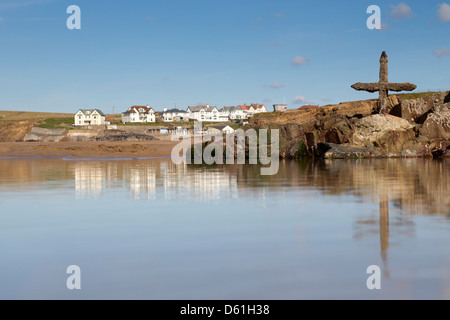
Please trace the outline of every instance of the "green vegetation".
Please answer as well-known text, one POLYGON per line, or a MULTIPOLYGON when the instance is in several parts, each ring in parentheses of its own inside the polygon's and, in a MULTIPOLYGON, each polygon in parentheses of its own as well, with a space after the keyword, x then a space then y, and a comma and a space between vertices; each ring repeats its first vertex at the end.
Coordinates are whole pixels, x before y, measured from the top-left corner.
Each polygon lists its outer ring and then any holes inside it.
POLYGON ((66 129, 69 127, 71 127, 74 122, 74 117, 69 117, 71 118, 47 118, 43 120, 41 120, 38 126, 38 127, 48 129, 66 129))
POLYGON ((229 126, 235 130, 239 128, 240 124, 233 124, 229 125, 229 126))
POLYGON ((429 92, 410 93, 396 94, 399 99, 401 100, 416 99, 425 97, 432 94, 438 93, 440 92, 431 91, 427 91, 429 92))

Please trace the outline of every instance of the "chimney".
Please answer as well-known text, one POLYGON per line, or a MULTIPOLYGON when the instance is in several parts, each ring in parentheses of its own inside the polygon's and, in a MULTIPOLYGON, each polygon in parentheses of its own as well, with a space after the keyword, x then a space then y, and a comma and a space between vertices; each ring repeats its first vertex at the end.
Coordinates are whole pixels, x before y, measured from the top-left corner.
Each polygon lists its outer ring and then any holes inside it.
POLYGON ((163 110, 163 112, 166 112, 167 111, 167 107, 164 107, 163 110))

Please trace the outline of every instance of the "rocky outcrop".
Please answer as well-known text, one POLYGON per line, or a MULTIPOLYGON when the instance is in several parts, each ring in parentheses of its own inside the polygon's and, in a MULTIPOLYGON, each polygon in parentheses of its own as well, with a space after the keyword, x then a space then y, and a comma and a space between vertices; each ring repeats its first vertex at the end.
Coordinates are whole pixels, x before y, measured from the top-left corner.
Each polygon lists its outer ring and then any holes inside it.
POLYGON ((254 128, 273 129, 278 129, 280 134, 280 157, 285 158, 298 158, 308 156, 312 157, 333 158, 399 157, 439 157, 450 156, 450 91, 429 95, 416 99, 400 99, 396 96, 389 96, 389 103, 390 115, 375 114, 377 109, 376 104, 369 101, 347 103, 336 106, 330 106, 312 110, 303 110, 289 111, 282 114, 259 114, 252 122, 254 128))
POLYGON ((144 141, 159 140, 153 136, 144 134, 134 133, 130 133, 120 132, 122 133, 112 134, 106 135, 95 138, 97 142, 98 141, 144 141))
POLYGON ((430 111, 426 113, 426 117, 420 130, 420 134, 427 137, 431 139, 440 139, 442 138, 448 140, 450 139, 450 103, 444 103, 446 104, 434 106, 430 111))
POLYGON ((66 137, 67 130, 63 129, 48 129, 37 127, 33 127, 30 133, 26 134, 23 140, 23 141, 28 142, 36 141, 43 142, 58 142, 62 140, 66 137))

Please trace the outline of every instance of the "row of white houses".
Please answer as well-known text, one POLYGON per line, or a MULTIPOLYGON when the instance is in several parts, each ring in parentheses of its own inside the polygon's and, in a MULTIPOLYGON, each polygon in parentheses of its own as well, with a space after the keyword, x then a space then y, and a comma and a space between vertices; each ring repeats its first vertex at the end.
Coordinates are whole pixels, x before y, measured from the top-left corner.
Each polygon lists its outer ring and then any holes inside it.
POLYGON ((253 104, 249 106, 243 105, 235 107, 224 107, 221 109, 209 105, 189 106, 186 111, 178 109, 170 109, 164 108, 163 114, 163 122, 179 122, 193 120, 201 122, 226 122, 230 120, 245 120, 257 113, 268 112, 265 106, 261 104, 253 104))
MULTIPOLYGON (((181 122, 193 120, 201 122, 226 122, 232 120, 245 120, 257 113, 268 112, 266 108, 263 104, 254 104, 250 105, 242 105, 235 107, 224 107, 220 110, 216 107, 207 105, 189 106, 186 111, 179 109, 170 109, 164 108, 161 117, 164 122, 181 122)), ((156 112, 150 106, 131 106, 126 112, 122 113, 122 123, 139 123, 156 122, 156 112)), ((75 115, 75 126, 104 125, 109 123, 106 119, 105 115, 100 109, 80 109, 75 115)))

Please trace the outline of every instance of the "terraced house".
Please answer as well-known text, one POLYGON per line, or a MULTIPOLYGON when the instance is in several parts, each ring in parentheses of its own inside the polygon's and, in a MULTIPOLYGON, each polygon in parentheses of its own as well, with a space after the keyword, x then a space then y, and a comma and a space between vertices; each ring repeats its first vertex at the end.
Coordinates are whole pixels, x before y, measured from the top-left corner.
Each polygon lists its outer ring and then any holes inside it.
POLYGON ((228 115, 225 113, 220 111, 215 107, 207 105, 199 105, 197 106, 189 106, 186 112, 191 120, 195 120, 201 122, 225 122, 229 120, 228 115))
POLYGON ((105 115, 101 110, 97 109, 80 109, 75 115, 75 123, 74 121, 75 126, 79 126, 100 125, 105 125, 106 123, 105 115))
POLYGON ((133 106, 129 108, 126 112, 122 113, 122 122, 125 123, 142 123, 155 122, 156 117, 155 116, 155 112, 152 108, 147 105, 148 106, 133 106))
POLYGON ((175 109, 170 109, 164 108, 164 110, 162 114, 163 120, 165 122, 179 122, 188 121, 189 119, 188 115, 186 111, 174 108, 175 109))

